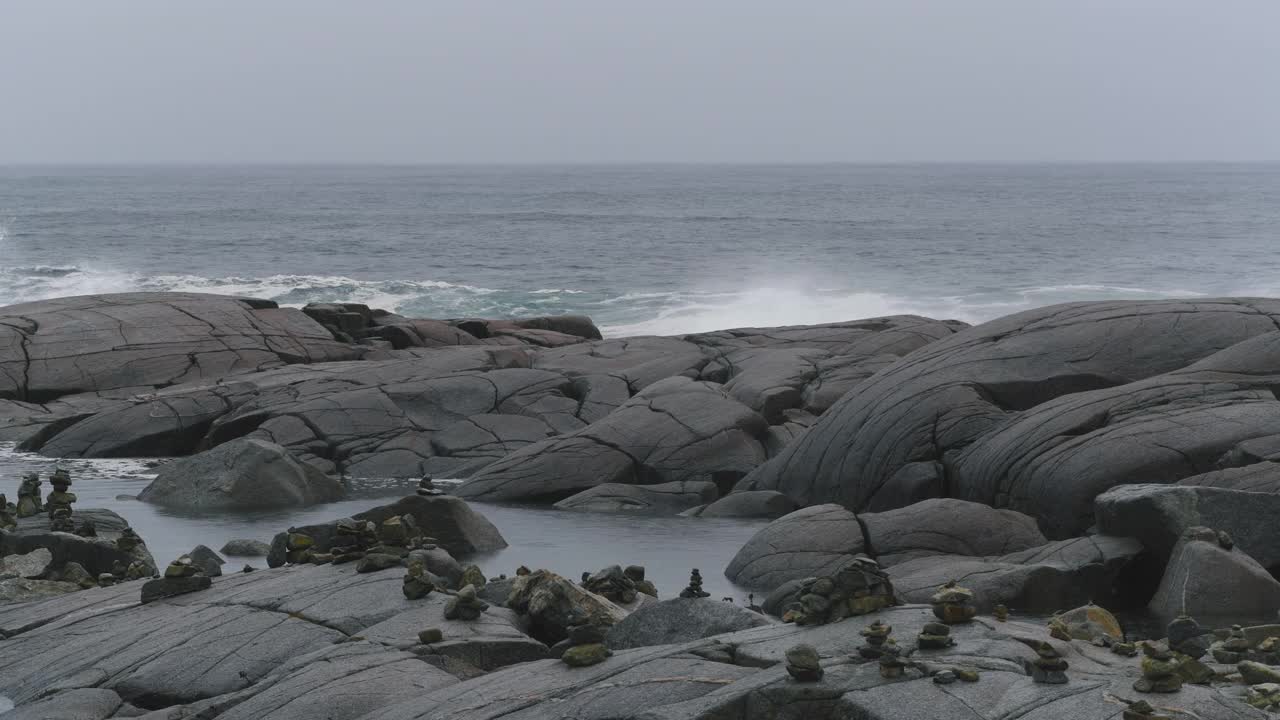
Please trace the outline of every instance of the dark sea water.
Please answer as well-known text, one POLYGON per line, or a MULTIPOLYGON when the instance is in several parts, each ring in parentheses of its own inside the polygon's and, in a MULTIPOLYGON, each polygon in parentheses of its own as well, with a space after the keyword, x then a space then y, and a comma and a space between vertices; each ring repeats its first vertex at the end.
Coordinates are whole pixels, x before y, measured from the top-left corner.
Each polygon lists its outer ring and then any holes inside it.
POLYGON ((1280 165, 1171 165, 879 166, 821 166, 0 168, 0 302, 91 292, 170 289, 247 293, 295 305, 317 300, 353 300, 417 315, 444 317, 585 311, 614 334, 700 331, 735 326, 827 322, 899 311, 975 321, 1067 299, 1280 293, 1280 165))
MULTIPOLYGON (((497 316, 573 312, 590 313, 611 335, 705 331, 729 327, 828 322, 902 312, 975 321, 1065 300, 1243 294, 1280 296, 1280 165, 829 166, 0 168, 0 304, 75 294, 137 290, 179 290, 249 294, 289 304, 346 299, 424 317, 497 316)), ((760 523, 574 515, 546 510, 482 507, 514 546, 481 564, 492 575, 522 564, 551 567, 569 576, 615 563, 645 563, 665 594, 677 592, 691 566, 700 566, 714 595, 734 594, 719 572, 760 523)), ((183 517, 124 498, 144 488, 149 470, 131 461, 72 462, 82 506, 111 507, 135 524, 162 563, 200 542, 216 547, 233 536, 266 539, 284 526, 352 513, 405 490, 376 484, 356 488, 348 501, 292 513, 183 517)), ((50 464, 0 447, 0 490, 15 491, 20 471, 50 464)))

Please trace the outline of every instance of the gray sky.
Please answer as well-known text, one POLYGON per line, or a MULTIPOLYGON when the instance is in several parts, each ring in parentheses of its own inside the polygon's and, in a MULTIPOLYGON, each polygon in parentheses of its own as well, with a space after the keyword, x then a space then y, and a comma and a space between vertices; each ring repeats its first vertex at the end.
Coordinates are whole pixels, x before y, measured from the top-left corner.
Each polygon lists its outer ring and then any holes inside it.
POLYGON ((373 1, 3 0, 0 4, 0 163, 59 162, 703 162, 1149 160, 1280 160, 1280 0, 851 0, 543 0, 373 1))

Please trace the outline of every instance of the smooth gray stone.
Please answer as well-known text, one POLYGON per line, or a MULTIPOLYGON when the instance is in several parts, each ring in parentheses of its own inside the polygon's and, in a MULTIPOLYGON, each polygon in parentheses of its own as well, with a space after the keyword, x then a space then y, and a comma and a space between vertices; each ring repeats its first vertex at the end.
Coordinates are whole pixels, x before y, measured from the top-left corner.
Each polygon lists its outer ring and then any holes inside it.
POLYGON ((583 512, 616 512, 646 514, 675 515, 692 507, 708 503, 716 499, 719 493, 715 484, 707 481, 679 481, 649 485, 632 485, 608 483, 585 490, 554 504, 557 509, 583 512))
POLYGON ((1173 551, 1160 584, 1148 607, 1162 622, 1167 623, 1184 613, 1209 627, 1222 627, 1236 624, 1249 625, 1275 621, 1280 605, 1280 585, 1265 568, 1238 548, 1229 550, 1220 546, 1215 533, 1208 528, 1192 527, 1185 531, 1173 551))
POLYGON ((270 550, 270 544, 256 540, 248 539, 233 539, 222 546, 221 551, 224 555, 242 557, 259 557, 266 556, 270 550))
POLYGON ((701 517, 757 518, 779 518, 798 509, 794 501, 775 491, 747 491, 732 493, 691 514, 701 517))
POLYGON ((346 493, 341 480, 324 474, 313 466, 299 461, 286 449, 276 444, 256 439, 236 439, 201 453, 164 464, 154 481, 145 488, 138 497, 145 502, 187 510, 252 510, 307 506, 341 499, 346 493))
POLYGON ((803 508, 772 522, 752 537, 734 557, 725 570, 726 577, 739 586, 755 590, 770 590, 789 580, 805 577, 831 575, 852 561, 853 556, 867 552, 861 526, 853 513, 838 505, 828 504, 803 508))
POLYGON ((3 713, 4 720, 104 720, 113 716, 122 704, 121 698, 111 690, 87 688, 82 688, 60 692, 31 704, 18 707, 7 713, 3 713))

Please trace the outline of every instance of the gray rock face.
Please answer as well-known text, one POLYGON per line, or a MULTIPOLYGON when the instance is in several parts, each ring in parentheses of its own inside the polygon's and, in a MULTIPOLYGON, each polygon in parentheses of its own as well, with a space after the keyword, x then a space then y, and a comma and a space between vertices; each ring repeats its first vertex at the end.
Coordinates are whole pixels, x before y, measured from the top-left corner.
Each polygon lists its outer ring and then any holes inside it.
POLYGON ((15 578, 33 579, 42 577, 53 561, 52 553, 44 548, 37 548, 28 553, 11 555, 0 557, 0 579, 15 578))
POLYGON ((1188 614, 1208 626, 1243 625, 1274 621, 1280 606, 1280 584, 1258 563, 1240 550, 1221 547, 1215 532, 1204 527, 1193 527, 1186 530, 1175 547, 1159 586, 1148 608, 1166 623, 1181 614, 1188 614))
POLYGON ((805 577, 832 575, 851 561, 854 556, 867 551, 861 526, 853 513, 838 505, 828 504, 804 508, 772 522, 750 539, 727 566, 724 574, 736 584, 751 589, 771 589, 787 581, 805 577))
POLYGON ((1111 597, 1127 594, 1126 575, 1143 554, 1142 544, 1135 539, 1104 536, 1091 536, 1054 542, 1035 548, 996 557, 972 557, 940 555, 909 560, 889 568, 888 572, 898 596, 909 602, 926 602, 946 582, 953 580, 974 591, 975 601, 981 612, 989 612, 997 603, 1029 612, 1050 613, 1095 601, 1107 603, 1111 597))
POLYGON ((16 578, 0 579, 0 605, 12 603, 26 603, 49 598, 82 590, 77 583, 50 580, 16 578))
POLYGON ((614 625, 626 616, 625 611, 606 599, 546 570, 537 570, 530 574, 517 577, 513 583, 507 602, 507 607, 528 618, 530 634, 547 644, 551 645, 567 638, 569 626, 587 623, 598 625, 614 625))
POLYGON ((702 517, 779 518, 798 509, 795 503, 790 498, 775 491, 747 491, 732 493, 690 514, 702 517))
POLYGON ((725 633, 771 624, 765 616, 730 603, 719 602, 708 599, 676 598, 664 601, 645 604, 612 627, 607 634, 606 643, 612 649, 619 650, 648 646, 683 643, 725 633))
MULTIPOLYGON (((857 386, 825 413, 818 423, 781 454, 752 473, 742 489, 775 489, 803 504, 837 502, 854 509, 890 509, 949 492, 955 496, 1019 510, 1066 526, 1088 516, 1092 497, 1123 475, 1123 470, 1106 471, 1109 462, 1083 451, 1071 464, 1055 459, 1075 447, 1117 448, 1117 461, 1135 450, 1133 444, 1092 442, 1082 437, 1097 428, 1098 414, 1079 408, 1085 416, 1071 424, 1062 409, 1050 416, 1064 419, 1055 433, 1021 431, 963 450, 998 426, 1037 422, 1039 406, 1061 396, 1117 386, 1175 371, 1236 343, 1275 330, 1280 301, 1259 298, 1182 301, 1072 303, 1024 312, 971 328, 917 350, 857 386), (1060 479, 1055 468, 1082 470, 1088 461, 1107 476, 1060 479), (961 472, 949 468, 961 449, 969 460, 961 472), (1062 499, 1058 492, 1086 497, 1083 508, 1062 499), (1018 447, 1037 451, 1026 461, 1009 466, 1018 456, 1018 447), (1002 490, 1002 470, 1016 472, 1002 490)), ((1262 411, 1260 389, 1195 402, 1194 422, 1208 430, 1216 423, 1256 427, 1261 435, 1272 422, 1272 414, 1262 411), (1215 412, 1213 406, 1245 409, 1215 412)), ((1182 436, 1194 459, 1224 451, 1243 436, 1218 430, 1201 442, 1182 436)), ((1149 420, 1170 433, 1178 413, 1160 420, 1148 413, 1149 420)), ((1164 470, 1178 461, 1176 451, 1166 451, 1164 470)), ((1168 481, 1199 471, 1198 467, 1186 467, 1168 481)))
POLYGON ((277 308, 275 302, 190 293, 133 293, 129 294, 83 296, 33 302, 0 308, 0 398, 41 403, 71 394, 129 388, 154 388, 288 364, 343 360, 359 358, 359 349, 336 342, 329 332, 297 310, 277 308))
POLYGON ((204 573, 210 577, 220 576, 222 573, 221 567, 225 564, 225 560, 211 549, 203 545, 198 545, 188 553, 193 565, 200 568, 204 573))
POLYGON ((491 501, 525 500, 561 497, 606 483, 643 484, 685 481, 713 482, 725 489, 765 459, 761 439, 768 425, 757 413, 727 396, 718 385, 671 377, 649 386, 614 412, 582 429, 522 448, 483 469, 455 490, 460 496, 491 501))
POLYGON ((40 701, 4 714, 6 720, 104 720, 113 716, 122 703, 120 698, 114 691, 89 688, 81 688, 58 693, 40 701))
POLYGON ((692 507, 709 503, 719 495, 715 484, 707 481, 681 481, 651 485, 628 485, 608 483, 588 489, 555 503, 555 507, 562 510, 593 512, 625 512, 647 514, 675 515, 692 507))
POLYGON ((954 499, 933 499, 895 510, 858 516, 838 505, 820 505, 796 511, 767 525, 740 550, 724 573, 735 583, 753 589, 771 590, 789 580, 832 574, 858 554, 869 555, 886 567, 914 558, 941 554, 975 556, 998 555, 1040 546, 1046 542, 1031 518, 1015 512, 954 499))
POLYGON ((163 465, 155 480, 142 491, 138 499, 151 503, 190 510, 249 510, 304 506, 341 499, 345 492, 340 480, 326 475, 311 465, 299 462, 284 448, 273 443, 255 439, 236 439, 188 458, 182 458, 163 465))
POLYGON ((1099 496, 1095 504, 1098 529, 1109 534, 1128 534, 1138 538, 1152 552, 1161 558, 1168 558, 1185 531, 1190 527, 1203 526, 1228 531, 1236 546, 1265 567, 1280 567, 1280 528, 1276 528, 1274 520, 1280 512, 1280 495, 1211 487, 1147 484, 1118 486, 1099 496))

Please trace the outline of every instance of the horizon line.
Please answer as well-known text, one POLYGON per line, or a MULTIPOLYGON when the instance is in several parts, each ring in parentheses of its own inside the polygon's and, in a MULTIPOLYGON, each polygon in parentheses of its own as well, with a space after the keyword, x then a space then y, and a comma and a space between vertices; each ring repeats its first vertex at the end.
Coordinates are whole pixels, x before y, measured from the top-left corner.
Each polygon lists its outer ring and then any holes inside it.
POLYGON ((559 161, 421 161, 399 162, 367 161, 219 161, 197 160, 125 161, 36 161, 0 162, 1 168, 96 168, 124 167, 139 168, 221 167, 373 167, 400 168, 423 167, 474 167, 478 168, 525 167, 617 167, 662 166, 712 167, 716 166, 775 167, 862 166, 867 167, 918 166, 1032 166, 1040 165, 1079 166, 1125 165, 1280 165, 1280 159, 1228 160, 1219 159, 1199 160, 1162 160, 1124 159, 1102 160, 1048 160, 851 160, 821 161, 732 160, 714 161, 651 160, 559 161))

